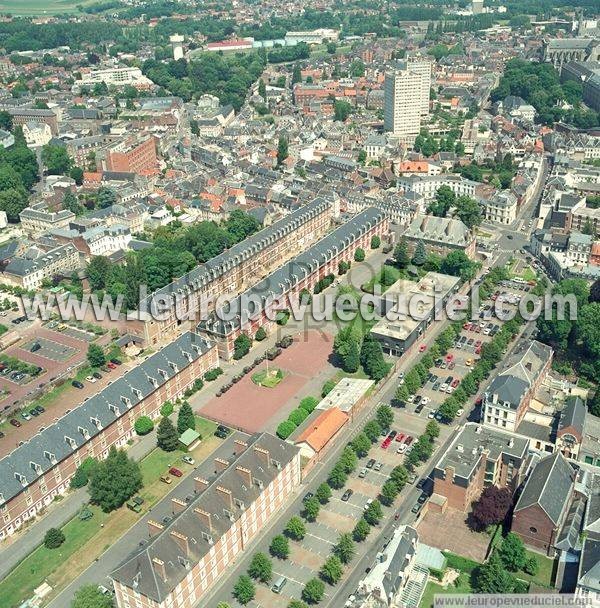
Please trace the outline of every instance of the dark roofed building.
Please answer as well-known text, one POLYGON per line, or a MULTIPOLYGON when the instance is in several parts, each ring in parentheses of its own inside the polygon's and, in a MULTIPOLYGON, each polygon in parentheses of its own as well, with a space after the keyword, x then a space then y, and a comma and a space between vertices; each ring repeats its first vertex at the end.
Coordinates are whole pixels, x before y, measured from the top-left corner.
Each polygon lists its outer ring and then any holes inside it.
POLYGON ((203 595, 246 547, 268 524, 272 515, 279 510, 301 481, 299 449, 269 434, 262 434, 248 443, 236 440, 234 453, 230 461, 215 459, 216 476, 211 480, 195 478, 196 495, 189 501, 173 497, 174 520, 167 524, 148 520, 150 539, 147 544, 125 560, 112 574, 118 607, 143 605, 163 608, 181 604, 177 598, 186 597, 186 605, 196 605, 203 595))
POLYGON ((524 485, 514 510, 511 530, 520 536, 525 543, 547 553, 551 553, 560 531, 567 518, 572 499, 575 477, 575 471, 569 463, 559 451, 539 461, 531 471, 524 485))

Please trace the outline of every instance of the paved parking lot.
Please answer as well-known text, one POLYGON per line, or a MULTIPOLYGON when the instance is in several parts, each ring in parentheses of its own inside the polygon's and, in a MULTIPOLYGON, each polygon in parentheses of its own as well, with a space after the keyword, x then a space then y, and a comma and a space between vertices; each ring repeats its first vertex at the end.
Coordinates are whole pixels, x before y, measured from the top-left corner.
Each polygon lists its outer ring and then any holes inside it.
POLYGON ((38 356, 55 361, 65 361, 73 356, 77 353, 77 349, 46 338, 39 337, 24 343, 21 348, 30 352, 34 344, 39 343, 41 347, 34 352, 38 356))

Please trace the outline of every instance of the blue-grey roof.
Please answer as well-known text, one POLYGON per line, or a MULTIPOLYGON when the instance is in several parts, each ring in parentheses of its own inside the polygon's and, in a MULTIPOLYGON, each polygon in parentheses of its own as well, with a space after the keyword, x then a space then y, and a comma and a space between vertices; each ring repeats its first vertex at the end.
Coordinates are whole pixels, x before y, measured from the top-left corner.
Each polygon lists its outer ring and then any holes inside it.
POLYGON ((140 402, 180 371, 209 350, 212 344, 196 334, 187 332, 135 367, 41 432, 0 460, 0 494, 6 502, 16 496, 59 462, 66 458, 127 412, 129 408, 140 402))
POLYGON ((170 295, 174 297, 179 293, 195 291, 229 271, 242 260, 251 256, 278 240, 284 235, 292 231, 313 217, 321 213, 333 203, 323 198, 316 198, 311 202, 274 223, 270 226, 250 236, 241 242, 197 267, 155 292, 140 303, 140 310, 150 310, 154 298, 163 297, 170 295))
MULTIPOLYGON (((286 293, 305 278, 310 275, 369 230, 386 218, 385 212, 371 206, 330 233, 310 248, 288 262, 255 285, 230 301, 226 315, 220 315, 215 312, 207 319, 201 322, 199 327, 203 330, 221 335, 227 335, 240 326, 241 301, 249 301, 260 300, 263 308, 268 298, 272 298, 286 293), (229 311, 238 312, 236 318, 228 322, 221 319, 233 316, 229 311)), ((257 310, 251 316, 258 314, 257 310)))

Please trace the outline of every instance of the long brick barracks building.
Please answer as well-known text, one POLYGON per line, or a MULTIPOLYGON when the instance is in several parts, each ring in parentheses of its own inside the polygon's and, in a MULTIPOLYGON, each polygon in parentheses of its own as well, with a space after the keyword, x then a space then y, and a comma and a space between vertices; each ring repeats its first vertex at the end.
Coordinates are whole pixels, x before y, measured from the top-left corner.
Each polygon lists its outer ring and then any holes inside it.
POLYGON ((389 232, 389 222, 384 211, 374 208, 368 208, 345 223, 239 296, 231 301, 227 311, 216 312, 198 325, 197 332, 217 342, 220 356, 226 360, 232 359, 235 339, 242 333, 247 333, 252 338, 260 326, 269 331, 275 326, 274 311, 290 308, 287 304, 291 300, 298 302, 302 290, 306 289, 311 292, 318 281, 330 274, 337 274, 339 262, 353 260, 357 248, 369 249, 372 236, 377 235, 381 237, 389 232), (252 311, 246 323, 242 317, 244 297, 260 302, 257 310, 252 311), (233 315, 230 311, 238 312, 233 320, 224 320, 233 315), (280 302, 274 303, 273 298, 279 298, 280 302))
POLYGON ((172 499, 174 519, 166 525, 152 520, 147 521, 150 539, 145 546, 132 554, 112 573, 118 608, 193 608, 221 574, 231 568, 233 561, 264 528, 273 514, 279 510, 301 482, 300 453, 298 448, 269 434, 261 434, 250 439, 247 443, 235 441, 235 452, 229 461, 219 460, 215 462, 216 470, 210 479, 195 478, 195 494, 191 501, 176 498, 172 499))
POLYGON ((153 310, 153 303, 160 301, 161 313, 164 301, 168 312, 158 320, 147 314, 140 331, 148 345, 160 344, 170 340, 199 321, 199 314, 203 302, 207 303, 208 310, 214 309, 212 301, 222 294, 230 294, 234 296, 255 285, 271 272, 318 241, 330 228, 336 204, 323 198, 317 198, 309 203, 201 265, 149 296, 140 305, 141 314, 153 310), (181 319, 188 314, 193 324, 181 319))
POLYGON ((4 539, 48 506, 56 496, 64 494, 69 487, 70 480, 83 460, 88 457, 102 459, 106 457, 111 446, 122 447, 134 436, 134 421, 143 414, 154 419, 159 418, 161 405, 167 400, 175 400, 203 374, 219 364, 216 346, 194 333, 187 332, 109 385, 9 454, 0 461, 0 539, 4 539))

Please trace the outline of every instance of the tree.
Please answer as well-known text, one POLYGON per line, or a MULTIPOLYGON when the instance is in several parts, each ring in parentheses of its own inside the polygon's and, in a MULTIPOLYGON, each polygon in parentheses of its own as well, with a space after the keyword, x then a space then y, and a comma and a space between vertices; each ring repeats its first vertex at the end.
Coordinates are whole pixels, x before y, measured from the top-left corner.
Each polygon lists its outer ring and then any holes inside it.
POLYGON ((112 189, 103 186, 98 189, 97 194, 97 206, 102 209, 109 207, 117 203, 117 198, 115 193, 112 189))
POLYGON ((279 424, 276 430, 276 434, 282 439, 286 439, 294 432, 297 427, 295 423, 290 420, 285 420, 279 424))
POLYGON ((336 555, 331 555, 325 562, 321 568, 319 574, 323 580, 331 585, 337 584, 343 575, 343 566, 338 556, 336 555))
POLYGON ((326 397, 331 391, 335 388, 336 384, 335 380, 331 379, 325 381, 322 388, 321 395, 322 398, 326 397))
POLYGON ((513 572, 516 572, 522 569, 525 565, 527 557, 523 543, 519 536, 512 532, 510 532, 503 540, 498 552, 501 560, 506 569, 513 572))
POLYGON ((591 357, 600 358, 600 303, 594 302, 583 306, 579 309, 578 316, 576 323, 576 330, 578 338, 582 341, 585 350, 591 357))
POLYGON ((286 535, 294 540, 299 541, 303 539, 306 533, 306 527, 304 523, 301 518, 297 516, 293 516, 288 522, 284 531, 286 535))
POLYGON ((365 424, 363 430, 364 434, 368 437, 371 443, 376 443, 383 432, 381 426, 377 420, 371 420, 365 424))
POLYGON ((363 432, 361 432, 351 441, 352 448, 355 452, 358 457, 362 458, 367 455, 372 443, 369 437, 363 432))
POLYGON ((0 209, 6 212, 8 221, 13 222, 19 222, 19 215, 28 205, 27 195, 23 188, 16 188, 11 188, 0 192, 0 209))
POLYGON ((478 202, 474 199, 468 196, 459 196, 457 199, 455 204, 458 216, 468 228, 472 229, 480 224, 482 220, 481 208, 478 202))
POLYGON ((230 604, 229 604, 226 602, 219 602, 216 607, 217 608, 231 608, 230 604))
POLYGON ((256 332, 255 337, 256 342, 257 341, 263 341, 267 336, 265 329, 261 326, 261 328, 260 326, 256 332))
POLYGON ((523 567, 524 572, 530 575, 530 576, 534 576, 538 574, 539 568, 539 563, 535 557, 532 556, 527 558, 525 563, 523 567))
POLYGON ((272 540, 269 548, 270 554, 281 559, 287 559, 290 552, 288 539, 283 535, 276 535, 272 540))
POLYGON ((426 426, 425 433, 431 440, 433 440, 438 437, 440 433, 440 429, 439 424, 434 420, 430 420, 426 426))
POLYGON ((320 484, 315 493, 315 496, 319 503, 324 505, 328 503, 331 497, 332 493, 330 486, 324 482, 320 484))
POLYGON ((368 522, 362 517, 357 523, 354 528, 352 534, 353 539, 357 542, 361 542, 366 539, 370 532, 371 528, 368 522))
POLYGON ((407 387, 402 383, 396 390, 394 397, 395 402, 404 403, 409 399, 410 395, 407 387))
POLYGON ((363 249, 361 248, 357 248, 354 254, 354 260, 357 262, 363 262, 365 259, 365 253, 363 249))
POLYGON ((266 86, 264 80, 261 78, 258 83, 258 93, 263 99, 263 100, 267 101, 266 86))
POLYGON ((367 509, 364 514, 364 518, 367 522, 369 524, 373 526, 378 524, 380 520, 383 516, 383 512, 380 504, 378 500, 374 500, 367 509))
POLYGON ((473 279, 477 271, 478 265, 477 263, 471 261, 467 256, 463 250, 455 250, 448 254, 442 263, 441 269, 442 273, 460 277, 463 281, 469 281, 473 279))
POLYGON ((408 245, 406 239, 402 238, 395 247, 393 255, 394 261, 397 267, 401 269, 405 268, 409 265, 410 261, 410 257, 408 251, 408 245))
POLYGON ((195 416, 193 411, 190 405, 186 400, 182 404, 178 414, 177 425, 177 431, 181 436, 186 430, 190 429, 195 430, 196 426, 195 416))
POLYGON ((302 82, 301 68, 300 68, 299 64, 294 64, 292 75, 292 85, 302 82))
POLYGON ((510 593, 514 590, 515 582, 513 577, 503 568, 502 563, 496 551, 494 551, 487 563, 479 567, 474 572, 474 581, 473 588, 476 593, 495 594, 503 594, 510 593))
POLYGON ((242 333, 235 339, 234 344, 234 352, 233 357, 235 360, 239 360, 248 353, 252 344, 250 337, 246 334, 242 333))
POLYGON ((94 457, 87 457, 79 466, 71 480, 70 484, 71 488, 75 489, 83 487, 87 484, 98 462, 94 457))
POLYGON ((453 190, 448 186, 443 185, 437 191, 435 199, 430 204, 427 210, 434 215, 441 217, 446 217, 448 210, 455 204, 456 196, 453 190))
POLYGON ((314 522, 317 518, 320 510, 320 504, 318 499, 313 496, 304 502, 302 514, 305 519, 310 522, 314 522))
POLYGON ((471 516, 475 529, 482 530, 491 525, 502 523, 505 519, 512 506, 512 494, 509 488, 499 488, 493 484, 484 489, 479 499, 473 503, 471 516))
POLYGON ((427 260, 427 255, 426 251, 425 246, 422 240, 418 240, 412 259, 412 263, 416 266, 423 266, 427 260))
POLYGON ((255 586, 250 577, 245 575, 241 575, 233 587, 233 596, 243 605, 249 603, 255 596, 256 591, 255 586))
POLYGON ((390 479, 397 487, 399 492, 406 485, 408 478, 408 472, 403 465, 397 465, 390 474, 390 479))
POLYGON ((343 466, 338 463, 333 468, 330 472, 328 476, 327 481, 330 486, 335 489, 339 489, 343 487, 346 482, 347 478, 347 474, 343 466))
POLYGON ((287 159, 289 154, 288 147, 288 140, 286 136, 280 135, 278 142, 277 157, 277 165, 281 166, 285 159, 287 159))
POLYGON ((147 416, 141 416, 135 421, 134 428, 137 434, 141 436, 145 435, 151 432, 154 428, 154 424, 152 420, 147 416))
POLYGON ((272 579, 272 562, 264 553, 260 552, 254 554, 248 569, 249 576, 254 579, 267 584, 272 579))
POLYGON ((94 470, 89 483, 89 490, 91 502, 100 506, 104 512, 110 512, 120 507, 142 487, 142 477, 138 463, 129 458, 124 450, 118 450, 112 446, 106 459, 98 463, 94 470))
POLYGON ((161 416, 166 417, 170 416, 174 411, 174 407, 172 403, 172 402, 167 400, 163 404, 160 409, 160 412, 161 416))
POLYGON ((63 544, 65 540, 65 536, 62 530, 55 528, 49 528, 44 537, 44 546, 49 549, 55 549, 59 547, 63 544))
POLYGON ((302 591, 301 595, 302 599, 309 604, 316 604, 321 601, 324 595, 325 591, 324 583, 318 579, 314 578, 308 581, 305 585, 302 591))
POLYGON ((339 559, 341 563, 346 564, 350 562, 355 552, 354 547, 354 542, 351 533, 343 533, 338 537, 338 541, 334 547, 332 551, 339 559))
POLYGON ((0 129, 8 131, 12 131, 13 125, 12 117, 10 113, 6 111, 0 111, 0 129))
POLYGON ((170 419, 166 417, 163 417, 158 425, 157 434, 157 446, 167 452, 175 451, 179 446, 179 437, 176 429, 170 419))
POLYGON ((101 592, 96 584, 91 584, 83 586, 76 591, 73 599, 70 605, 73 608, 113 608, 113 601, 111 596, 101 592))
POLYGON ((385 405, 380 405, 377 409, 376 415, 377 421, 380 425, 382 429, 389 429, 393 423, 394 419, 393 409, 389 406, 384 404, 385 405))
POLYGON ((380 494, 381 501, 384 505, 389 506, 393 503, 397 496, 399 491, 397 485, 393 482, 391 480, 387 480, 382 487, 380 494))
POLYGON ((78 166, 73 166, 69 172, 69 176, 75 181, 78 186, 80 186, 83 184, 84 172, 82 168, 78 166))
POLYGON ((367 159, 367 154, 365 150, 360 150, 358 154, 357 161, 359 164, 364 165, 367 159))
POLYGON ((385 362, 382 349, 381 344, 371 333, 368 333, 363 340, 360 352, 360 362, 369 378, 377 382, 386 376, 390 368, 389 364, 385 362))
POLYGON ((299 408, 305 411, 310 414, 315 410, 319 402, 317 399, 311 396, 307 396, 300 401, 299 408))
POLYGON ((299 600, 293 599, 289 602, 287 608, 308 608, 307 604, 304 602, 299 600))
POLYGON ((106 363, 106 357, 102 348, 99 344, 92 343, 88 346, 87 357, 88 362, 91 367, 100 367, 106 363))
POLYGON ((42 148, 41 158, 47 173, 50 175, 63 175, 68 174, 73 165, 73 161, 69 156, 65 147, 51 144, 48 144, 42 148))
POLYGON ((338 121, 345 122, 351 113, 352 111, 352 105, 348 102, 344 100, 334 100, 334 121, 338 121))
POLYGON ((371 249, 377 249, 380 247, 381 243, 381 239, 379 236, 375 235, 371 238, 371 242, 370 245, 371 249))
POLYGON ((339 459, 338 464, 341 465, 345 473, 348 474, 352 472, 356 469, 358 463, 358 459, 354 451, 351 446, 346 446, 343 451, 339 459))

